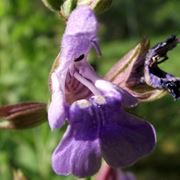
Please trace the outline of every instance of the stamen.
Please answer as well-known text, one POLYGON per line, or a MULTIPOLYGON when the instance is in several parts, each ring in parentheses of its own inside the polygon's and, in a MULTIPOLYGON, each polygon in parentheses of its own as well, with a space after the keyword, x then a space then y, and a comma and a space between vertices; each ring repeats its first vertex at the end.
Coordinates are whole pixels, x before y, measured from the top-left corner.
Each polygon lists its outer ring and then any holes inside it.
POLYGON ((86 79, 78 73, 76 72, 75 71, 74 76, 75 78, 84 85, 95 95, 101 95, 101 93, 90 81, 86 79))

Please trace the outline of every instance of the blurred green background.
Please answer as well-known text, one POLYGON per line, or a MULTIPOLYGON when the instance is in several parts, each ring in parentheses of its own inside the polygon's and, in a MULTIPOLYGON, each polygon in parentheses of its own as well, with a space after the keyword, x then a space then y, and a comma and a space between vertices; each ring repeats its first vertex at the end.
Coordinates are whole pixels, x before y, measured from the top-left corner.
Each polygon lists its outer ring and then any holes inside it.
MULTIPOLYGON (((44 7, 40 0, 0 0, 0 105, 16 103, 26 101, 36 101, 47 102, 49 97, 48 85, 47 80, 51 65, 59 51, 61 37, 64 30, 64 23, 62 19, 44 7)), ((91 61, 95 66, 99 73, 103 75, 111 66, 115 62, 125 53, 136 45, 139 41, 145 37, 150 39, 152 45, 163 40, 168 36, 172 34, 179 36, 180 24, 180 0, 114 0, 111 9, 98 17, 100 25, 99 37, 103 55, 99 60, 93 53, 91 56, 91 61)), ((136 175, 138 180, 180 180, 180 112, 179 108, 180 102, 174 101, 171 97, 167 96, 155 102, 142 104, 135 109, 135 113, 143 117, 153 123, 157 130, 158 138, 157 146, 154 152, 149 156, 141 160, 128 170, 132 170, 136 175)), ((17 131, 10 131, 0 130, 0 180, 7 180, 12 179, 12 173, 14 169, 21 169, 28 179, 39 180, 59 179, 72 180, 76 178, 72 177, 59 177, 52 172, 50 163, 51 153, 59 141, 63 133, 64 129, 58 130, 52 133, 47 124, 47 122, 39 127, 27 130, 17 131)), ((169 53, 170 59, 162 65, 164 69, 180 77, 180 64, 179 55, 180 47, 177 47, 174 51, 169 53)))

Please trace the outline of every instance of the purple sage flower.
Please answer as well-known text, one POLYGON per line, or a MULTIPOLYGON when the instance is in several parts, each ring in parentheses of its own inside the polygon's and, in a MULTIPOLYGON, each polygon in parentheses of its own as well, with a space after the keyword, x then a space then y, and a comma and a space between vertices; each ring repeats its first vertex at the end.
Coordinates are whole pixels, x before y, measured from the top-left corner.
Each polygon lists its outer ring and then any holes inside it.
POLYGON ((91 66, 87 63, 87 56, 90 50, 93 46, 100 54, 100 49, 97 42, 96 31, 97 33, 97 22, 94 14, 91 9, 85 6, 81 6, 74 10, 68 20, 66 29, 62 41, 62 45, 59 64, 52 74, 51 79, 52 96, 51 103, 48 110, 48 117, 50 126, 52 129, 61 127, 66 120, 69 125, 60 143, 55 150, 52 156, 52 166, 54 171, 60 175, 67 175, 72 174, 79 177, 84 177, 93 175, 98 171, 101 165, 101 160, 103 157, 109 165, 116 168, 121 167, 128 166, 134 163, 140 158, 148 154, 153 150, 156 140, 155 130, 151 124, 135 116, 128 113, 123 108, 130 107, 137 105, 137 99, 121 88, 99 77, 91 66))
POLYGON ((59 57, 60 64, 56 70, 52 73, 51 78, 52 86, 51 84, 52 94, 52 99, 51 103, 49 107, 49 116, 48 118, 52 129, 61 127, 65 120, 66 105, 77 99, 83 98, 89 94, 89 90, 85 90, 83 85, 79 85, 78 81, 74 77, 73 73, 76 68, 74 62, 82 61, 80 63, 81 65, 86 64, 87 55, 91 47, 95 48, 98 54, 100 54, 100 50, 98 45, 96 36, 97 28, 97 23, 96 18, 94 14, 91 9, 86 6, 82 6, 74 10, 68 20, 65 32, 62 39, 60 56, 59 57))

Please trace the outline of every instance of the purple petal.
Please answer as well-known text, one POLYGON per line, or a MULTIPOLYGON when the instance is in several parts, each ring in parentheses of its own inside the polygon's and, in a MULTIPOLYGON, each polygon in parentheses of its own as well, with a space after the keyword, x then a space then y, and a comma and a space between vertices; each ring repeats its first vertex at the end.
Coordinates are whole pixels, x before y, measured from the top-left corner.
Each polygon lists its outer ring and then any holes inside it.
POLYGON ((56 73, 55 72, 51 74, 52 86, 52 93, 51 102, 48 109, 48 118, 49 124, 51 128, 52 129, 56 128, 60 128, 63 124, 65 120, 66 116, 65 106, 63 93, 61 89, 58 77, 56 73))
POLYGON ((137 98, 136 98, 129 93, 125 90, 108 81, 102 79, 98 79, 97 81, 96 79, 95 85, 98 89, 102 91, 106 96, 110 96, 114 98, 115 98, 121 102, 123 106, 125 106, 129 107, 137 105, 137 98))
POLYGON ((60 64, 60 69, 63 70, 67 70, 74 62, 74 60, 78 58, 82 55, 84 55, 85 56, 83 60, 82 61, 86 59, 88 53, 91 47, 91 40, 89 36, 85 34, 79 34, 72 36, 64 34, 63 37, 61 44, 60 64))
POLYGON ((85 86, 78 81, 74 76, 70 76, 70 75, 68 72, 66 80, 65 93, 66 102, 69 104, 71 104, 76 101, 80 99, 85 99, 91 95, 92 94, 90 90, 85 86))
POLYGON ((85 100, 80 100, 72 104, 70 108, 69 122, 72 127, 74 131, 74 138, 77 140, 82 140, 86 141, 88 140, 92 141, 98 138, 98 132, 99 123, 97 120, 96 114, 91 103, 88 101, 84 99, 85 100))
POLYGON ((53 154, 52 159, 52 163, 53 169, 57 174, 62 175, 67 175, 72 174, 79 177, 83 177, 90 176, 96 173, 100 167, 101 163, 101 154, 99 145, 99 141, 100 140, 96 139, 93 141, 86 141, 76 140, 74 137, 74 132, 72 128, 70 126, 66 132, 66 133, 59 145, 57 147, 53 154))
POLYGON ((100 137, 100 141, 102 150, 102 154, 104 158, 109 165, 113 167, 122 167, 130 165, 136 162, 137 160, 145 155, 149 154, 153 149, 156 142, 155 130, 151 124, 144 121, 140 119, 121 110, 121 111, 117 112, 110 111, 106 113, 108 114, 110 113, 109 117, 109 121, 104 124, 101 129, 100 137))
POLYGON ((121 94, 122 98, 121 102, 123 106, 128 107, 133 107, 137 105, 138 103, 137 97, 136 99, 134 96, 133 96, 127 91, 119 87, 119 91, 121 94))
POLYGON ((87 6, 79 6, 73 11, 68 19, 66 28, 62 40, 61 45, 60 62, 61 70, 68 69, 70 65, 74 64, 74 60, 79 58, 80 56, 84 56, 84 60, 85 60, 88 54, 91 47, 92 47, 94 41, 97 45, 97 40, 96 36, 98 25, 95 15, 91 9, 87 6))
POLYGON ((94 36, 96 34, 97 28, 97 21, 95 16, 92 10, 87 6, 79 6, 73 11, 68 19, 67 25, 65 33, 67 35, 75 35, 81 33, 90 34, 88 35, 94 36))
POLYGON ((126 172, 120 171, 118 174, 118 178, 117 176, 118 180, 136 180, 136 178, 134 174, 130 172, 126 172))

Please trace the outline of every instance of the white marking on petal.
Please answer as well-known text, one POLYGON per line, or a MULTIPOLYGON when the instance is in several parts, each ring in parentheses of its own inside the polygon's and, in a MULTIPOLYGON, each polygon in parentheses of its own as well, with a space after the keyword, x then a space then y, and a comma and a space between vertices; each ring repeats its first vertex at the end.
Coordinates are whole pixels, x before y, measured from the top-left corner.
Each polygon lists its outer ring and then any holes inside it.
POLYGON ((84 99, 80 100, 79 100, 76 102, 79 107, 79 108, 83 109, 84 108, 90 107, 92 105, 88 100, 84 99))
POLYGON ((56 73, 54 71, 51 76, 52 86, 52 91, 59 91, 59 81, 56 73))
POLYGON ((100 105, 102 105, 107 103, 105 98, 102 96, 94 96, 93 98, 95 102, 96 103, 100 105))

